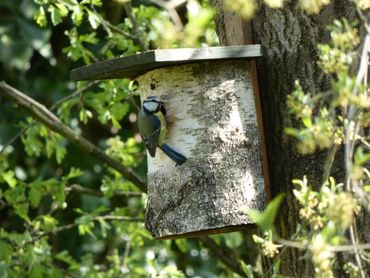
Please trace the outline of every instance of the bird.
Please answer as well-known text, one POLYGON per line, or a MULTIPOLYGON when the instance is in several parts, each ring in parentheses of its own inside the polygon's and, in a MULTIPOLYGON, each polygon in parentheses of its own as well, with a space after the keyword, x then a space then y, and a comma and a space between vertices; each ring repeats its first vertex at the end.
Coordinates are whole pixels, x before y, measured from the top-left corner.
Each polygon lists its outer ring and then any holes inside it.
POLYGON ((138 126, 139 132, 149 153, 151 157, 155 157, 156 149, 159 148, 172 160, 176 163, 176 166, 181 165, 187 161, 186 157, 175 150, 170 146, 164 142, 166 137, 167 130, 166 119, 166 111, 163 103, 158 97, 154 96, 148 96, 144 101, 141 109, 138 114, 138 126))

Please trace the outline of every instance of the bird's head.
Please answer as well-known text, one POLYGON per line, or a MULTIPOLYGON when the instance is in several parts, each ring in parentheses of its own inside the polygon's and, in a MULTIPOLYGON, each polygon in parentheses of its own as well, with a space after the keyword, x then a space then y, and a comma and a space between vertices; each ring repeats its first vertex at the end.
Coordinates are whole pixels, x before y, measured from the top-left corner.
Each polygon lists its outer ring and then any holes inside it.
POLYGON ((156 113, 160 111, 164 112, 163 102, 157 97, 155 96, 148 96, 143 102, 143 108, 145 112, 150 113, 156 113))

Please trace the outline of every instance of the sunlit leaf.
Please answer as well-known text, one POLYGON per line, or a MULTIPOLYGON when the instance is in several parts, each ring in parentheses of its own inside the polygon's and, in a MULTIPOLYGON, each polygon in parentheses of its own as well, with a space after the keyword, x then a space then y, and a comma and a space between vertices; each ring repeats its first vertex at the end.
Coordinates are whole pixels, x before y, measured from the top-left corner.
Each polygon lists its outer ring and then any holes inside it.
POLYGON ((9 186, 13 188, 14 187, 17 185, 17 178, 16 180, 15 175, 13 171, 10 170, 8 171, 4 173, 3 172, 3 177, 2 177, 6 183, 8 183, 9 186))
POLYGON ((284 196, 283 194, 280 194, 274 198, 267 206, 267 207, 264 212, 262 212, 252 209, 248 209, 247 212, 248 216, 251 218, 254 223, 264 231, 266 231, 272 229, 277 214, 279 210, 279 207, 282 201, 284 196))
POLYGON ((92 28, 95 29, 97 29, 99 26, 101 22, 99 17, 93 12, 89 10, 87 10, 88 12, 88 19, 92 28))

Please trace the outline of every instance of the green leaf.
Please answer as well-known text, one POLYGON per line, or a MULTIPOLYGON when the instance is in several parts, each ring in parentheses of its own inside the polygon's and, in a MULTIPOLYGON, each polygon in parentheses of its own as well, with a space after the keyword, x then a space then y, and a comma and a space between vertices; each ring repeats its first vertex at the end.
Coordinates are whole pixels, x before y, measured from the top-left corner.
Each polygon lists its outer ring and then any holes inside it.
POLYGON ((65 200, 65 185, 61 183, 60 183, 54 188, 53 197, 54 201, 56 202, 57 206, 61 208, 65 208, 66 205, 65 200))
POLYGON ((287 135, 295 137, 299 137, 300 131, 298 129, 294 128, 285 128, 284 131, 287 135))
POLYGON ((95 226, 93 221, 93 217, 90 215, 86 214, 76 219, 75 221, 78 225, 79 234, 82 235, 89 234, 93 237, 95 237, 95 236, 92 232, 92 228, 95 226))
POLYGON ((34 18, 36 22, 39 26, 44 27, 47 25, 47 20, 44 8, 42 7, 40 7, 38 11, 36 13, 34 17, 34 18))
MULTIPOLYGON (((79 40, 82 42, 84 42, 92 44, 97 44, 99 41, 97 37, 96 39, 96 32, 91 32, 91 33, 79 36, 79 40)), ((86 51, 86 50, 87 49, 83 50, 86 51)))
POLYGON ((66 154, 66 148, 60 145, 61 144, 57 144, 55 145, 56 159, 58 164, 62 164, 61 163, 64 158, 66 154))
POLYGON ((63 180, 68 180, 78 177, 82 176, 84 172, 81 169, 72 167, 71 168, 68 174, 66 175, 68 176, 63 177, 63 180))
POLYGON ((360 166, 366 163, 366 162, 370 160, 370 153, 364 153, 363 148, 359 147, 356 150, 354 157, 355 164, 358 166, 360 166))
POLYGON ((11 245, 7 243, 4 241, 0 240, 0 251, 1 249, 0 256, 0 261, 10 262, 8 261, 10 261, 14 251, 11 245))
POLYGON ((244 261, 240 261, 240 264, 244 273, 246 274, 248 278, 254 278, 253 269, 253 267, 252 266, 248 264, 249 265, 245 264, 245 262, 244 261))
POLYGON ((73 8, 73 12, 71 17, 73 22, 76 26, 78 26, 82 23, 83 17, 84 13, 83 15, 83 11, 80 6, 81 5, 75 5, 73 8))
POLYGON ((5 191, 4 196, 7 201, 14 207, 16 213, 22 218, 26 221, 29 222, 28 212, 29 206, 25 193, 25 188, 24 184, 19 183, 18 186, 9 189, 5 191))
POLYGON ((5 182, 12 188, 14 188, 17 184, 17 180, 14 176, 14 172, 10 170, 6 172, 5 172, 2 177, 5 182))
POLYGON ((48 12, 49 11, 51 16, 51 20, 54 26, 55 26, 62 22, 62 16, 59 9, 52 5, 51 4, 48 8, 48 12))
POLYGON ((80 111, 79 116, 81 122, 85 124, 87 124, 89 118, 92 118, 93 115, 91 111, 84 108, 83 107, 80 111))
POLYGON ((239 247, 243 243, 243 239, 241 233, 236 232, 234 233, 229 233, 224 235, 225 239, 225 242, 226 246, 232 249, 239 247))
POLYGON ((92 0, 92 4, 95 6, 101 7, 102 5, 102 1, 100 0, 92 0))
POLYGON ((110 224, 106 221, 100 218, 99 217, 98 221, 100 225, 101 229, 102 237, 105 238, 107 237, 107 230, 110 230, 111 228, 110 224))
POLYGON ((66 55, 74 61, 76 61, 82 57, 82 53, 80 48, 78 47, 73 46, 70 46, 63 48, 62 52, 68 54, 66 55))
POLYGON ((31 186, 31 190, 30 188, 28 197, 30 201, 31 205, 33 208, 37 207, 40 203, 43 192, 43 191, 40 185, 43 185, 39 183, 32 183, 31 186))
POLYGON ((41 125, 37 124, 27 130, 24 136, 22 136, 22 141, 25 147, 27 154, 31 156, 36 155, 34 156, 39 156, 41 152, 44 147, 40 140, 40 126, 41 125))
POLYGON ((54 151, 54 146, 55 142, 51 140, 46 140, 45 149, 47 157, 48 158, 50 158, 52 155, 54 151))
POLYGON ((63 251, 55 255, 54 258, 63 262, 69 265, 73 268, 74 266, 78 266, 79 265, 77 261, 69 254, 67 250, 63 250, 63 251))
POLYGON ((110 111, 113 117, 115 118, 119 121, 127 114, 130 108, 128 104, 126 103, 115 103, 110 109, 110 111))
POLYGON ((55 229, 58 223, 58 221, 53 217, 49 215, 46 215, 42 216, 42 224, 43 224, 42 228, 46 231, 51 231, 55 229))
POLYGON ((281 264, 280 258, 277 258, 274 263, 273 266, 273 275, 275 276, 279 274, 280 270, 280 262, 281 264))
POLYGON ((0 261, 0 277, 6 278, 9 277, 8 274, 8 264, 6 262, 2 261, 0 261))
POLYGON ((312 127, 312 122, 311 118, 307 117, 303 117, 305 118, 302 118, 302 121, 305 127, 310 128, 312 127))
POLYGON ((37 278, 44 277, 44 272, 45 268, 41 265, 39 264, 35 264, 30 266, 31 270, 29 276, 31 278, 37 278))
POLYGON ((280 194, 274 198, 267 206, 267 207, 264 212, 262 212, 252 209, 248 209, 247 212, 248 216, 254 221, 256 225, 262 229, 263 231, 267 231, 273 228, 273 225, 282 200, 283 200, 284 194, 280 194))
POLYGON ((82 3, 80 4, 88 4, 92 3, 94 6, 98 6, 98 7, 102 6, 102 4, 101 0, 84 0, 80 2, 82 3))
POLYGON ((93 29, 97 29, 99 26, 101 22, 99 17, 93 12, 87 9, 88 15, 88 20, 90 24, 93 29))
POLYGON ((177 239, 176 238, 175 243, 180 250, 181 252, 186 253, 188 250, 188 241, 185 239, 177 239))
POLYGON ((60 3, 57 3, 55 4, 59 10, 60 15, 63 17, 67 16, 68 14, 68 10, 66 6, 64 4, 60 3))

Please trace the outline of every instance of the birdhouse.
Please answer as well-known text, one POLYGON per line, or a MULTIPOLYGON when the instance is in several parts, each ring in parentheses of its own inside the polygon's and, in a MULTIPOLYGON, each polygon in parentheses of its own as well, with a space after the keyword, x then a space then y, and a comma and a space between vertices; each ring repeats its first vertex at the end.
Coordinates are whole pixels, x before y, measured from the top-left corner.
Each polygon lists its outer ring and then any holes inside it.
POLYGON ((261 142, 251 75, 251 68, 249 60, 261 56, 261 50, 259 45, 215 47, 193 49, 155 50, 100 62, 73 70, 70 77, 74 80, 85 80, 134 78, 139 84, 141 100, 149 96, 157 96, 163 103, 166 111, 167 131, 165 142, 188 159, 184 164, 178 166, 158 149, 154 158, 148 155, 148 200, 146 212, 146 227, 156 239, 187 237, 240 230, 253 224, 246 214, 247 208, 263 210, 266 204, 261 154, 261 142))

